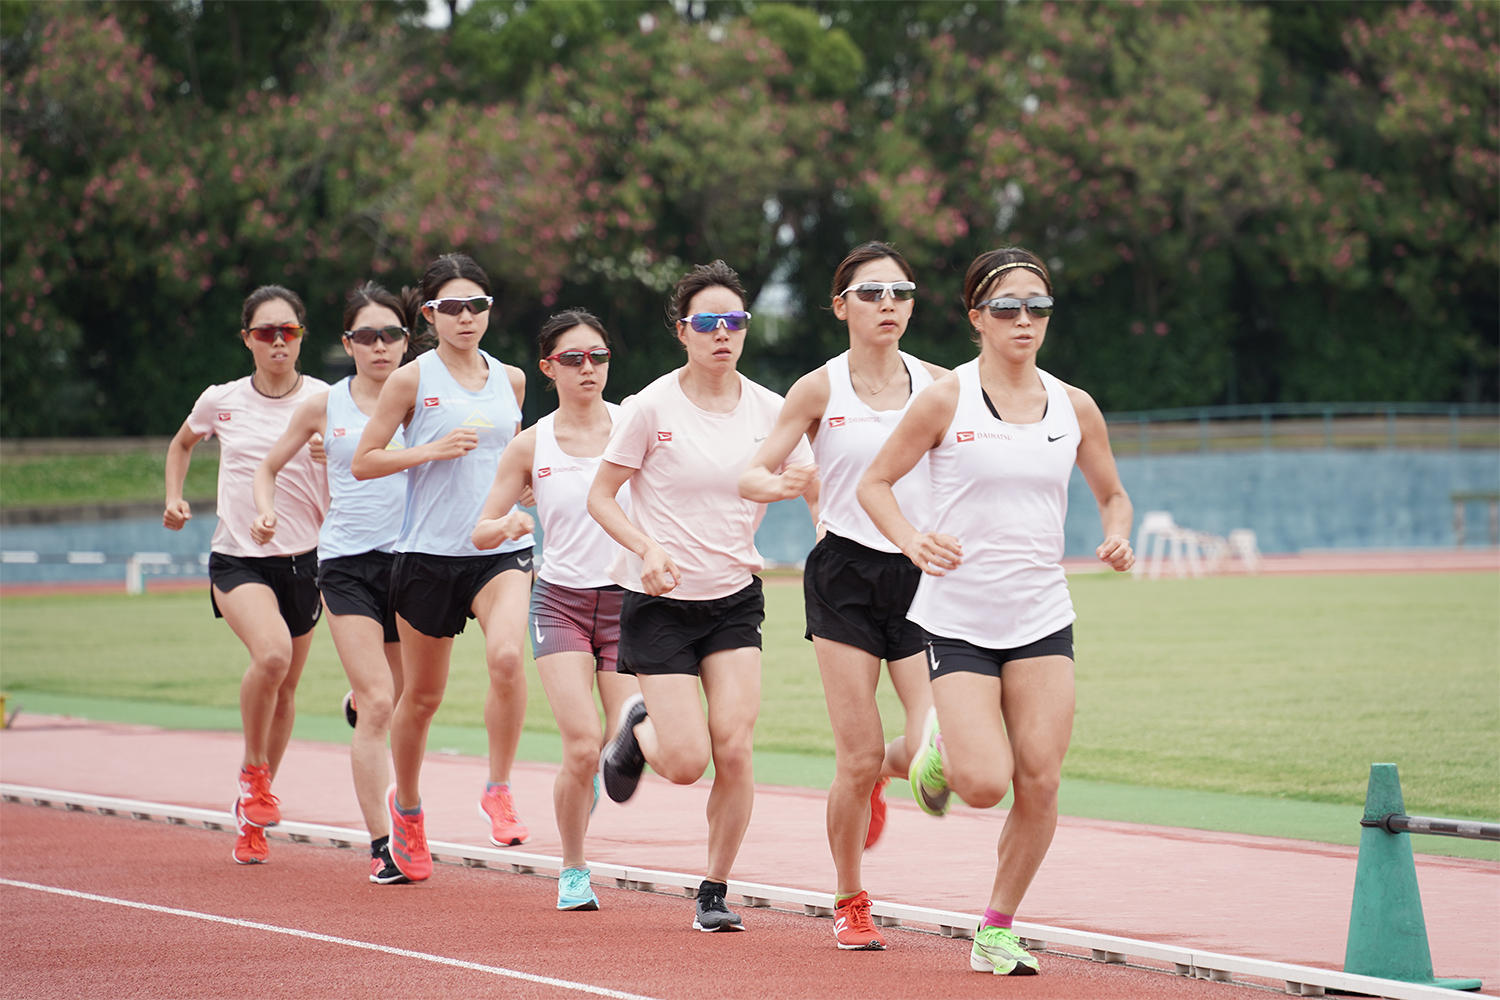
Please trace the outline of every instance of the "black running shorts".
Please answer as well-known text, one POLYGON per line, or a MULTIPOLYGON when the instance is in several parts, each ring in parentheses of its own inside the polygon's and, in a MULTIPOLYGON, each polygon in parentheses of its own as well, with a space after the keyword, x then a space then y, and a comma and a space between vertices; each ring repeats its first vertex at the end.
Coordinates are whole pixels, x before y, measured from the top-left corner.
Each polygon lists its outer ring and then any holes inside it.
POLYGON ((318 569, 317 554, 315 550, 291 556, 242 557, 213 552, 209 559, 210 595, 215 617, 223 617, 213 592, 214 588, 227 593, 244 584, 261 584, 271 589, 277 601, 279 611, 293 638, 308 634, 316 624, 322 611, 316 580, 318 569))
POLYGON ((803 577, 807 639, 815 636, 853 646, 881 659, 897 661, 924 651, 926 638, 921 628, 906 617, 922 573, 904 554, 879 551, 828 532, 807 557, 803 577))
POLYGON ((930 679, 934 680, 947 674, 959 672, 970 672, 1001 678, 1003 666, 1012 661, 1049 656, 1063 656, 1073 660, 1073 627, 1071 623, 1062 629, 1031 643, 1012 649, 993 649, 979 646, 960 639, 937 636, 928 633, 926 642, 930 679))
POLYGON ((422 553, 396 553, 392 572, 392 605, 395 611, 419 632, 432 637, 453 637, 462 632, 468 619, 473 618, 472 604, 475 598, 489 581, 503 572, 514 571, 530 573, 533 556, 531 548, 511 552, 478 556, 447 556, 422 553))
POLYGON ((698 675, 701 661, 714 652, 743 648, 762 648, 761 627, 764 620, 764 600, 760 578, 754 576, 750 585, 727 597, 701 601, 681 600, 626 591, 622 605, 618 671, 622 673, 698 675))
POLYGON ((385 643, 397 642, 399 638, 390 599, 393 553, 374 551, 357 555, 338 557, 320 562, 317 583, 330 614, 335 616, 358 615, 373 619, 382 625, 385 643))

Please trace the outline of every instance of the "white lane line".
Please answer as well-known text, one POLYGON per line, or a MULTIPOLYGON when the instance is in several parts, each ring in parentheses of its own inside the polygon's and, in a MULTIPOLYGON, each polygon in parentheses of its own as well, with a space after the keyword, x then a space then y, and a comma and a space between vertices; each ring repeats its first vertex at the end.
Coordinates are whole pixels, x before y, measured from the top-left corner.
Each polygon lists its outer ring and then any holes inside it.
POLYGON ((411 950, 258 922, 116 898, 0 877, 0 884, 73 898, 279 934, 423 961, 617 1000, 656 1000, 658 999, 593 985, 526 973, 520 971, 411 950))

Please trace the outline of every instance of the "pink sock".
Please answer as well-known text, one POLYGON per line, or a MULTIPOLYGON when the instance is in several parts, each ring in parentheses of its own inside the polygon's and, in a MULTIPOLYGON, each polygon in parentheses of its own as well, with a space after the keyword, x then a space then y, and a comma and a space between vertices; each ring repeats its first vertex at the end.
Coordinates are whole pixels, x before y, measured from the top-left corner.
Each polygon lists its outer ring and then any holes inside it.
POLYGON ((1013 921, 1013 915, 1001 913, 991 908, 986 908, 982 922, 981 927, 995 926, 1008 929, 1012 927, 1013 921))

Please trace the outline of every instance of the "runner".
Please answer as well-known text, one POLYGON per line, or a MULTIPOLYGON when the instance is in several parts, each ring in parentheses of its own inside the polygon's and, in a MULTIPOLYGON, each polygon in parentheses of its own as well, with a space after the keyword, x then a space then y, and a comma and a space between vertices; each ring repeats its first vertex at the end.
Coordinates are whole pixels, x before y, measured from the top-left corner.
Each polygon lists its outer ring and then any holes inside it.
MULTIPOLYGON (((726 907, 727 880, 749 821, 753 802, 753 732, 760 701, 760 652, 764 602, 757 571, 764 566, 753 539, 765 505, 740 498, 736 481, 758 444, 772 429, 783 398, 737 373, 750 316, 738 275, 721 260, 696 267, 676 284, 667 317, 686 353, 686 364, 652 383, 625 403, 588 496, 588 510, 623 548, 612 569, 613 580, 627 589, 621 609, 620 669, 638 676, 642 695, 631 699, 602 757, 603 780, 610 798, 623 803, 634 794, 645 763, 677 785, 697 782, 712 759, 715 775, 708 803, 707 869, 698 891, 694 927, 703 931, 742 931, 742 919, 726 907), (631 509, 627 516, 616 495, 629 482, 631 509), (699 699, 706 696, 707 719, 699 699)), ((808 495, 816 517, 816 469, 806 442, 797 445, 778 484, 784 497, 808 495)))
POLYGON ((389 376, 350 464, 356 479, 370 479, 408 470, 405 514, 392 571, 393 601, 402 648, 403 689, 391 722, 391 744, 395 782, 385 796, 392 823, 391 856, 397 867, 413 882, 430 878, 432 867, 421 807, 419 780, 428 731, 446 687, 454 637, 475 617, 484 631, 489 678, 484 714, 489 743, 490 781, 479 803, 497 847, 521 844, 528 834, 516 815, 508 784, 524 716, 526 693, 521 647, 532 562, 529 514, 516 510, 514 538, 495 555, 475 548, 470 538, 502 451, 519 429, 525 374, 480 350, 493 302, 488 277, 470 257, 448 253, 431 263, 420 282, 423 316, 436 332, 437 348, 389 376), (398 429, 405 423, 405 449, 386 450, 398 429))
MULTIPOLYGON (((835 742, 836 768, 827 803, 827 831, 837 876, 834 930, 839 949, 882 950, 886 945, 870 914, 871 900, 862 887, 862 853, 879 839, 885 820, 884 786, 891 777, 906 777, 912 751, 932 702, 922 632, 905 617, 921 573, 872 524, 854 497, 858 478, 921 390, 947 371, 899 351, 899 342, 913 313, 916 285, 910 264, 889 244, 872 242, 855 247, 837 268, 832 285, 832 312, 848 325, 849 349, 799 380, 789 392, 775 428, 740 479, 741 495, 757 501, 780 498, 774 471, 806 433, 821 472, 819 541, 807 558, 803 578, 808 639, 813 640, 835 742), (876 700, 882 658, 905 711, 905 733, 887 744, 876 700)), ((903 508, 919 525, 930 522, 930 489, 925 458, 895 486, 903 508)))
POLYGON ((205 389, 169 445, 166 457, 164 527, 179 531, 193 514, 182 493, 194 446, 211 436, 218 436, 220 449, 217 491, 218 522, 212 540, 209 567, 211 604, 249 651, 251 661, 239 687, 244 749, 234 814, 238 831, 232 857, 240 865, 266 862, 269 851, 264 829, 280 822, 279 800, 270 790, 290 738, 295 714, 294 697, 321 609, 316 585, 318 533, 328 495, 325 471, 305 450, 292 457, 276 487, 276 505, 284 520, 280 539, 264 548, 251 539, 249 527, 254 517, 253 483, 255 471, 302 402, 326 389, 328 384, 297 369, 307 313, 300 296, 284 287, 270 285, 257 288, 243 303, 240 337, 255 363, 252 375, 205 389))
POLYGON ((932 816, 946 813, 952 791, 976 809, 996 806, 1011 789, 1015 797, 999 839, 997 871, 985 915, 971 949, 971 969, 998 974, 1035 974, 1040 967, 1011 930, 1013 915, 1049 848, 1057 820, 1057 791, 1074 715, 1073 610, 1061 562, 1069 475, 1077 463, 1098 503, 1104 537, 1095 554, 1118 572, 1130 570, 1132 506, 1118 475, 1101 411, 1089 395, 1036 367, 1055 303, 1046 265, 1032 252, 1012 247, 983 253, 968 267, 963 298, 980 354, 921 393, 859 482, 858 497, 876 526, 924 573, 908 616, 928 633, 927 650, 935 707, 910 767, 910 780, 917 803, 932 816), (929 460, 934 516, 930 531, 913 524, 892 488, 925 455, 929 460))
POLYGON ((563 741, 563 765, 554 782, 554 810, 564 853, 556 906, 560 910, 597 910, 598 900, 591 887, 584 846, 589 817, 598 797, 598 763, 605 733, 614 731, 626 699, 640 690, 635 678, 616 670, 622 588, 610 582, 609 566, 619 548, 587 513, 584 502, 620 408, 603 400, 611 351, 608 336, 597 317, 576 308, 550 316, 539 333, 540 369, 558 393, 558 409, 517 435, 502 456, 488 500, 471 539, 478 548, 489 549, 505 542, 513 520, 507 514, 528 487, 534 492, 543 535, 542 560, 531 598, 530 624, 534 659, 563 741), (605 716, 602 731, 593 695, 596 680, 605 716))
MULTIPOLYGON (((334 643, 360 709, 350 745, 354 791, 371 838, 370 880, 381 885, 408 881, 390 859, 388 818, 383 796, 389 782, 388 745, 390 716, 401 689, 401 659, 394 614, 389 608, 392 547, 399 533, 405 505, 405 475, 358 482, 349 470, 353 452, 385 381, 402 362, 416 313, 415 290, 400 297, 369 281, 350 293, 343 313, 343 349, 355 362, 356 373, 304 402, 256 472, 254 488, 257 517, 251 526, 252 539, 263 546, 274 540, 278 525, 274 494, 279 471, 316 435, 325 442, 331 501, 319 535, 317 581, 334 643)), ((390 447, 402 446, 399 428, 390 447)))

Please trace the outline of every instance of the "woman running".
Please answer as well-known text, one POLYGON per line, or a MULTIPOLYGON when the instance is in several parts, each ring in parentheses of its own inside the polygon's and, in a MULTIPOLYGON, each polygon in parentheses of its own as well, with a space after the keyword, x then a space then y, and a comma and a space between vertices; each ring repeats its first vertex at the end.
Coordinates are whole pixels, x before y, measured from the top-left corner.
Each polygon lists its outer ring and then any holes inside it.
MULTIPOLYGON (((704 931, 742 931, 743 921, 726 906, 727 880, 749 821, 754 797, 752 762, 753 732, 760 701, 760 654, 764 601, 757 572, 764 566, 753 539, 765 505, 740 498, 736 481, 758 444, 773 428, 783 398, 737 373, 750 316, 738 275, 721 260, 696 267, 676 284, 667 317, 686 353, 686 362, 626 401, 588 496, 588 511, 624 549, 613 567, 613 580, 627 589, 621 609, 620 669, 638 676, 642 694, 626 703, 621 721, 602 757, 604 783, 610 798, 622 803, 633 795, 646 762, 674 784, 690 784, 702 777, 711 759, 716 773, 708 803, 707 870, 698 890, 694 928, 704 931), (616 495, 629 482, 631 509, 627 516, 616 495)), ((793 450, 779 485, 782 496, 816 495, 816 469, 804 441, 793 450)))
POLYGON ((540 370, 558 393, 558 409, 517 435, 502 456, 488 500, 471 539, 478 548, 491 549, 507 540, 515 522, 507 514, 528 487, 533 491, 543 537, 542 561, 532 593, 530 613, 533 656, 563 742, 563 765, 554 782, 554 809, 563 851, 557 902, 558 910, 597 910, 598 900, 591 887, 584 846, 589 817, 598 796, 598 763, 605 733, 615 730, 625 700, 640 691, 635 678, 616 670, 622 588, 612 583, 608 571, 619 547, 586 512, 586 497, 620 408, 602 399, 611 355, 609 337, 597 317, 576 308, 550 316, 539 332, 540 370), (596 679, 605 717, 602 731, 593 694, 596 679))
POLYGON ((328 495, 325 471, 304 449, 291 458, 276 486, 276 502, 284 527, 275 543, 262 548, 249 535, 255 511, 253 489, 255 471, 302 402, 328 388, 325 382, 297 371, 306 315, 304 304, 297 294, 279 286, 261 286, 243 304, 240 337, 255 363, 252 375, 205 389, 170 443, 166 458, 164 527, 179 531, 193 514, 182 493, 194 446, 211 436, 218 436, 221 451, 217 485, 218 522, 211 544, 209 571, 213 612, 227 622, 252 658, 239 689, 245 748, 234 810, 237 832, 232 858, 240 864, 265 863, 269 853, 264 829, 280 822, 279 801, 270 788, 291 736, 295 714, 294 697, 321 609, 316 583, 318 533, 328 495))
MULTIPOLYGON (((331 500, 318 540, 318 583, 334 643, 360 709, 351 743, 351 763, 356 796, 371 839, 370 881, 381 885, 408 881, 391 861, 384 791, 389 783, 388 742, 391 711, 401 692, 401 658, 394 616, 389 607, 392 550, 401 526, 405 503, 404 475, 358 483, 349 466, 362 431, 374 411, 381 387, 402 362, 416 313, 415 291, 400 297, 370 281, 350 293, 343 314, 343 349, 355 362, 355 374, 304 401, 256 472, 254 488, 257 517, 251 527, 252 540, 265 546, 277 535, 276 487, 279 471, 317 435, 324 441, 331 500)), ((398 429, 391 447, 402 446, 398 429)))
POLYGON ((493 298, 486 273, 466 254, 446 254, 431 263, 420 282, 422 315, 435 331, 438 346, 388 377, 350 463, 356 479, 371 479, 408 470, 405 513, 392 571, 393 600, 403 659, 403 689, 391 721, 391 746, 395 781, 385 796, 391 819, 391 856, 397 868, 413 882, 430 878, 432 868, 421 808, 419 778, 430 724, 445 691, 454 639, 471 617, 477 619, 485 635, 489 681, 485 706, 490 779, 479 805, 497 847, 523 843, 528 832, 517 818, 508 785, 525 711, 526 691, 521 648, 532 563, 531 521, 523 511, 512 512, 519 528, 498 554, 478 550, 470 540, 501 453, 519 429, 526 380, 520 369, 501 363, 478 347, 488 325, 493 298), (387 446, 404 423, 406 448, 391 451, 387 446))
MULTIPOLYGON (((916 285, 910 264, 889 244, 872 242, 855 247, 837 268, 832 285, 832 311, 848 326, 849 349, 799 380, 789 392, 775 428, 740 479, 741 495, 756 501, 780 498, 774 471, 805 434, 810 441, 821 474, 819 540, 807 559, 803 576, 807 633, 814 644, 835 742, 836 772, 827 797, 827 831, 837 875, 834 931, 840 950, 882 950, 886 943, 871 918, 869 897, 862 887, 862 851, 876 843, 885 822, 884 786, 891 777, 905 777, 919 733, 932 703, 922 631, 905 616, 922 573, 872 525, 854 496, 858 479, 920 391, 947 371, 899 351, 899 342, 913 313, 916 285), (905 734, 887 744, 876 698, 882 658, 905 711, 905 734)), ((925 458, 895 486, 903 510, 918 524, 929 524, 930 489, 925 458)))
POLYGON ((1038 368, 1037 359, 1054 307, 1050 274, 1037 255, 1015 246, 983 253, 968 267, 963 297, 980 354, 921 393, 859 482, 858 497, 878 529, 924 572, 909 617, 926 631, 934 709, 909 769, 914 798, 927 813, 941 816, 949 807, 950 789, 975 808, 993 808, 1013 789, 1014 798, 999 839, 997 869, 987 909, 971 949, 971 969, 997 974, 1034 975, 1040 967, 1011 930, 1013 916, 1045 855, 1055 830, 1061 766, 1070 738, 1074 711, 1073 610, 1062 565, 1068 480, 1075 463, 1097 499, 1104 537, 1095 554, 1117 572, 1130 570, 1132 506, 1119 478, 1101 411, 1089 395, 1038 368), (934 515, 930 530, 914 525, 892 487, 925 456, 929 459, 934 515))

